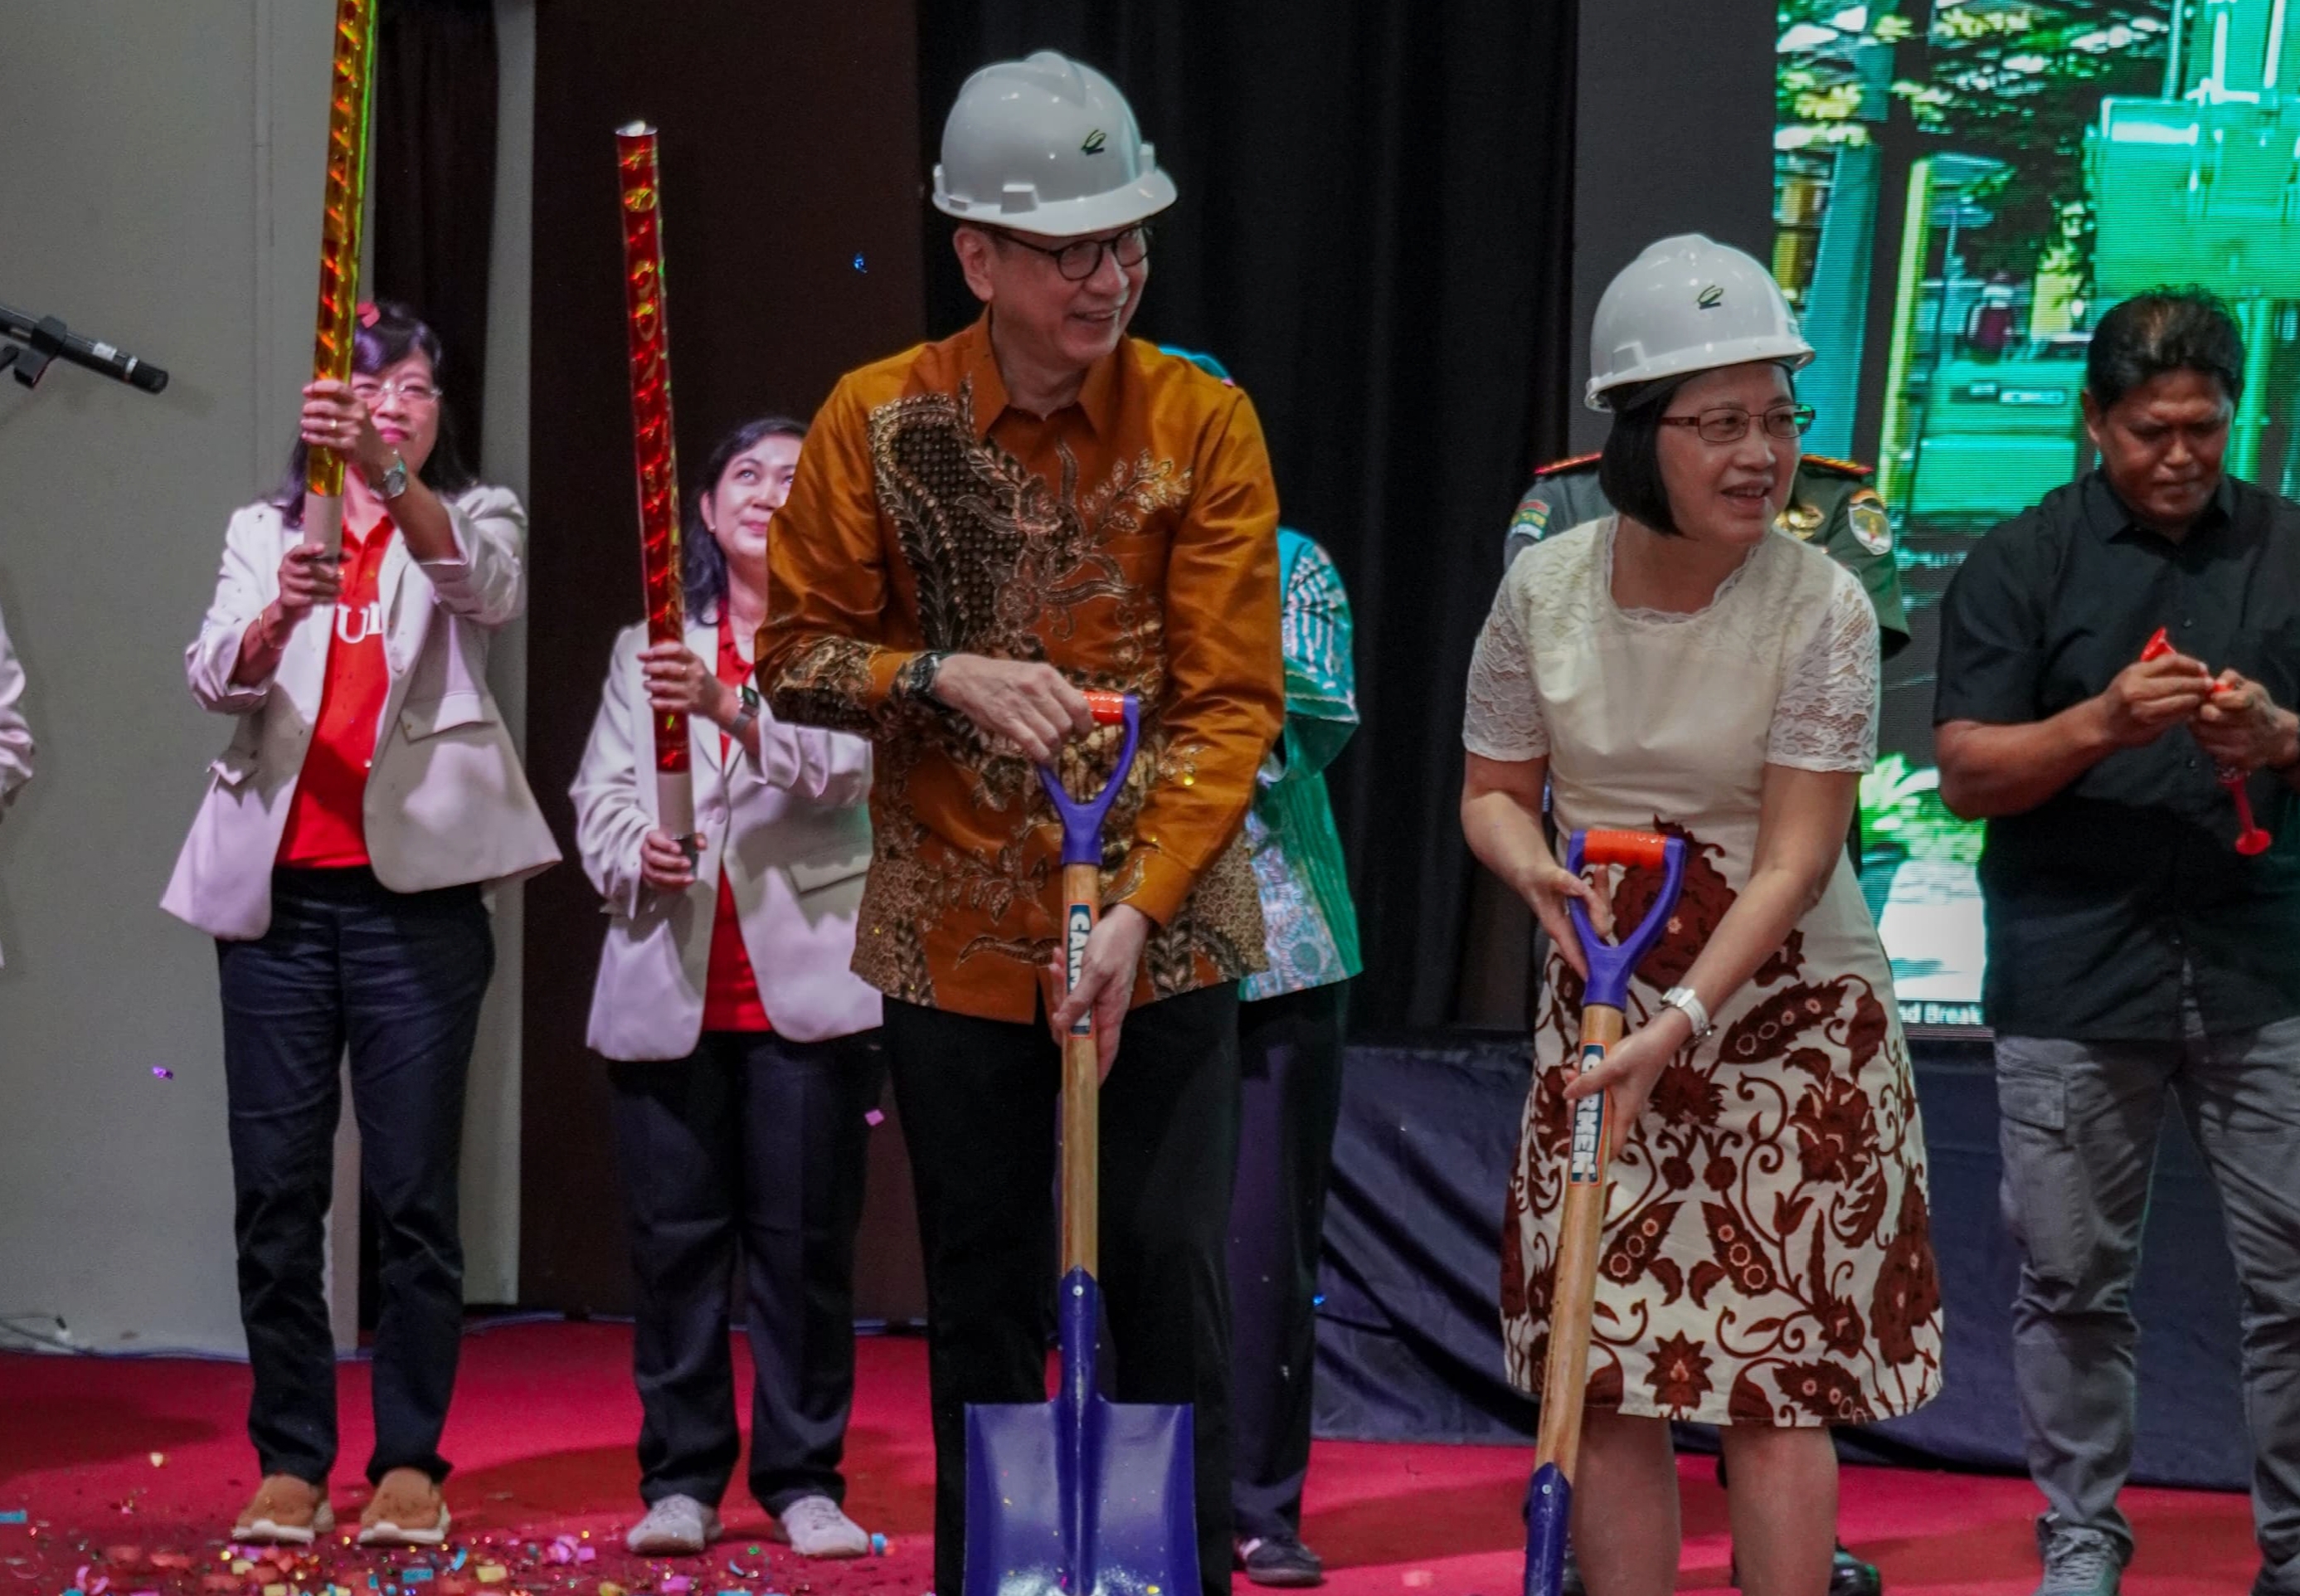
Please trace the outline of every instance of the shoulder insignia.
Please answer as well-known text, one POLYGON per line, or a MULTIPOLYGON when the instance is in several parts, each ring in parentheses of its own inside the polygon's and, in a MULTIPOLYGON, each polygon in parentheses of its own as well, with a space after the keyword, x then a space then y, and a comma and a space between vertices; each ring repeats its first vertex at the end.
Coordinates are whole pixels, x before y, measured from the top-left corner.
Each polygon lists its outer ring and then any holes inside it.
POLYGON ((1779 521, 1781 528, 1801 540, 1810 541, 1821 529, 1825 518, 1821 507, 1807 499, 1794 499, 1782 512, 1779 521))
POLYGON ((1512 516, 1508 531, 1510 537, 1524 536, 1538 540, 1546 535, 1552 507, 1538 485, 1522 497, 1512 516))
POLYGON ((1538 467, 1534 473, 1537 480, 1593 465, 1601 459, 1601 453, 1592 453, 1563 459, 1538 467))
POLYGON ((1872 476, 1875 472, 1872 466, 1854 460, 1809 454, 1801 455, 1800 465, 1804 469, 1826 474, 1863 479, 1872 476))
POLYGON ((1858 544, 1871 555, 1881 557, 1890 553, 1893 544, 1893 535, 1887 508, 1881 497, 1872 489, 1863 489, 1854 493, 1847 505, 1847 514, 1850 529, 1858 544))

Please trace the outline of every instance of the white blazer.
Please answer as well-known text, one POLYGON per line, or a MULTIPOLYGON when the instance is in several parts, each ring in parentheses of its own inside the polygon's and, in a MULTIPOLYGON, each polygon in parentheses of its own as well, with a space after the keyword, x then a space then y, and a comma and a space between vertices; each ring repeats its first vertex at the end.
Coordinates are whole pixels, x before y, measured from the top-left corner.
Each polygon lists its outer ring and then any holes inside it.
POLYGON ((17 790, 31 779, 34 741, 20 706, 24 686, 24 673, 13 652, 5 630, 4 618, 0 618, 0 813, 4 813, 17 790))
MULTIPOLYGON (((448 505, 460 559, 416 563, 395 535, 378 577, 389 684, 362 807, 366 844, 378 881, 394 891, 407 892, 524 877, 560 857, 486 681, 490 634, 524 607, 525 513, 509 490, 482 486, 465 491, 448 505)), ((163 908, 219 939, 257 939, 269 929, 271 873, 320 708, 338 606, 321 606, 296 623, 271 680, 248 687, 230 681, 244 632, 278 593, 278 564, 301 535, 270 505, 240 509, 230 522, 215 597, 186 659, 189 688, 204 708, 237 718, 231 742, 211 765, 207 789, 162 901, 163 908)))
POLYGON ((4 620, 0 618, 0 814, 4 814, 13 795, 32 776, 33 738, 19 707, 24 683, 24 674, 16 659, 5 631, 4 620))
MULTIPOLYGON (((599 708, 571 794, 579 856, 611 915, 590 1012, 588 1043, 612 1060, 673 1060, 690 1055, 700 1038, 721 870, 727 873, 762 1004, 775 1030, 796 1041, 819 1040, 867 1030, 880 1024, 880 995, 851 973, 856 919, 871 852, 866 800, 871 779, 871 745, 853 736, 779 723, 762 710, 757 765, 736 744, 722 756, 721 729, 703 716, 689 717, 694 796, 701 849, 694 883, 675 898, 645 885, 640 872, 641 840, 658 823, 651 726, 639 656, 646 643, 644 625, 632 625, 617 637, 599 708)), ((710 665, 718 660, 717 627, 689 625, 686 645, 710 665)))

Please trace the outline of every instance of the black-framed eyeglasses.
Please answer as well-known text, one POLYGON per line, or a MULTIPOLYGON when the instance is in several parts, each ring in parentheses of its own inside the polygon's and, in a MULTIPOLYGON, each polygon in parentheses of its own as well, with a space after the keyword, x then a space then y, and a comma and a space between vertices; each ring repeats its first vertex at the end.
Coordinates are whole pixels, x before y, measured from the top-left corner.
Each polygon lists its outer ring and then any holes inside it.
POLYGON ((1658 419, 1661 424, 1693 428, 1704 442, 1721 445, 1738 442, 1746 436, 1753 420, 1760 422, 1768 437, 1786 440, 1796 439, 1807 431, 1816 420, 1816 410, 1809 405, 1777 405, 1756 416, 1737 406, 1721 406, 1703 411, 1696 415, 1665 415, 1658 419))
POLYGON ((1086 281, 1098 271, 1105 250, 1122 269, 1139 265, 1148 255, 1153 232, 1148 223, 1140 223, 1106 238, 1079 239, 1054 248, 1034 244, 1004 229, 991 230, 1002 239, 1054 259, 1061 277, 1069 281, 1086 281))

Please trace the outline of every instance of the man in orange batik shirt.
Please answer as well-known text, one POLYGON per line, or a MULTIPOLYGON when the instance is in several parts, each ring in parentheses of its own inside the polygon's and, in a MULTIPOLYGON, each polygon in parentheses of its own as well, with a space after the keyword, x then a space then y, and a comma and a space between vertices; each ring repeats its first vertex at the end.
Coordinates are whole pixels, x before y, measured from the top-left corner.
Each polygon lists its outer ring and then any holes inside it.
POLYGON ((849 373, 812 427, 771 549, 771 604, 756 656, 761 686, 778 717, 861 733, 875 742, 874 851, 858 925, 855 971, 887 994, 885 1040, 914 1174, 929 1305, 930 1376, 937 1455, 936 1585, 954 1596, 963 1585, 965 1405, 1043 1400, 1054 1254, 1053 1189, 1060 1030, 1090 1005, 1103 1048, 1101 1283, 1116 1353, 1118 1400, 1194 1404, 1197 1526, 1204 1590, 1230 1588, 1229 1321, 1224 1257, 1238 1110, 1237 982, 1263 966, 1263 926, 1240 825, 1283 714, 1275 491, 1260 425, 1244 393, 1126 333, 1148 273, 1149 220, 1175 193, 1109 80, 1054 53, 978 71, 962 90, 946 127, 935 196, 984 317, 964 331, 849 373), (1051 981, 1061 911, 1060 826, 1031 767, 1058 762, 1075 793, 1097 790, 1117 757, 1117 729, 1096 731, 1082 688, 1131 691, 1142 700, 1142 749, 1104 827, 1104 914, 1067 1000, 1051 981))

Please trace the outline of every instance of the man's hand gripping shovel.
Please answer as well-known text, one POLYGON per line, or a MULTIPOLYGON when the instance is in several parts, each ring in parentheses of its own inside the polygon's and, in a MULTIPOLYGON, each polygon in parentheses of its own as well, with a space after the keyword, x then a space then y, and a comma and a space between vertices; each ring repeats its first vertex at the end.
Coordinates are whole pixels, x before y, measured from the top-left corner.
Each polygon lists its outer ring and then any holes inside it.
MULTIPOLYGON (((1117 1404, 1104 1400, 1096 1389, 1099 1066, 1091 1010, 1073 1024, 1063 1045, 1062 1163, 1062 1277, 1060 1287, 1061 1392, 1048 1404, 970 1405, 966 1416, 966 1596, 1194 1596, 1199 1586, 1195 1515, 1192 1414, 1188 1406, 1117 1404)), ((1088 802, 1071 799, 1054 772, 1040 767, 1040 778, 1062 820, 1066 979, 1075 986, 1088 938, 1099 916, 1101 826, 1132 765, 1139 737, 1139 704, 1132 695, 1088 692, 1096 722, 1126 727, 1121 755, 1103 790, 1088 802)))

